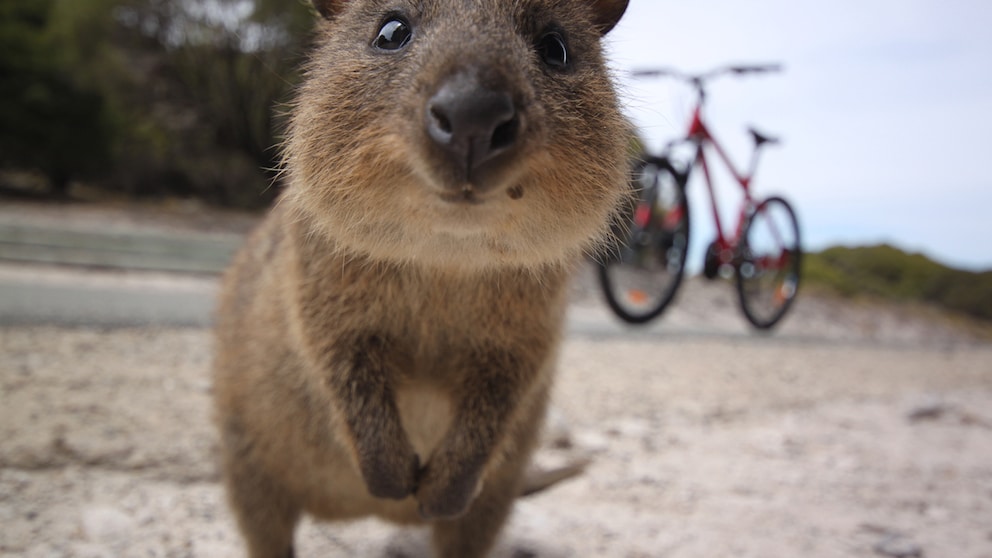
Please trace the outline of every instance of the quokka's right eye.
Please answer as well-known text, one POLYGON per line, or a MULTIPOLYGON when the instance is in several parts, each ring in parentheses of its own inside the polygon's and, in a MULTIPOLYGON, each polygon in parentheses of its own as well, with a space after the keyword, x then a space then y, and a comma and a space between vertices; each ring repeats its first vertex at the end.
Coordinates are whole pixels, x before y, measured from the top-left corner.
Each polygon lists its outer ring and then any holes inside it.
POLYGON ((407 46, 412 38, 412 29, 409 24, 402 19, 397 17, 392 17, 385 22, 380 29, 377 36, 373 42, 373 46, 377 49, 390 51, 399 50, 407 46))
POLYGON ((564 70, 568 68, 571 60, 570 59, 568 46, 562 34, 556 31, 548 31, 539 38, 535 46, 537 52, 542 61, 549 67, 558 70, 564 70))

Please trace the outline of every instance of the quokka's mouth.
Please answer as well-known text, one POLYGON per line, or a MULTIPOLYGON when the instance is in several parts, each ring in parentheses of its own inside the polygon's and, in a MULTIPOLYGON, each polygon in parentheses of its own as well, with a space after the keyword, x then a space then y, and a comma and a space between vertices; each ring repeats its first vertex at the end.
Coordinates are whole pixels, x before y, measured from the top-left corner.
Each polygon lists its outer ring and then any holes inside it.
POLYGON ((467 186, 457 191, 448 191, 440 194, 439 197, 445 202, 454 204, 477 205, 484 203, 484 201, 475 189, 470 186, 467 186))
MULTIPOLYGON (((495 193, 481 194, 476 190, 470 187, 466 187, 459 191, 450 191, 439 194, 440 199, 448 203, 455 204, 478 205, 485 203, 487 198, 496 197, 495 193)), ((515 185, 499 190, 512 200, 520 200, 524 195, 524 188, 519 185, 515 185)))

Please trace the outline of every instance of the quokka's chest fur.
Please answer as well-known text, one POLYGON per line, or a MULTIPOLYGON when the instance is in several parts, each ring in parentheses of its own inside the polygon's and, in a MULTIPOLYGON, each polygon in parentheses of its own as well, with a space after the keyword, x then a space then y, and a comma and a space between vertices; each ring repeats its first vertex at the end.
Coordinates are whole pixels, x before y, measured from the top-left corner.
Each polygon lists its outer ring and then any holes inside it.
POLYGON ((556 339, 566 302, 569 267, 551 265, 544 269, 508 268, 469 273, 450 271, 401 263, 376 262, 349 254, 328 254, 313 246, 303 246, 299 251, 295 265, 299 274, 295 290, 297 315, 290 318, 319 328, 329 336, 339 336, 350 330, 365 329, 405 340, 405 350, 435 359, 479 344, 512 345, 528 339, 548 343, 556 339))

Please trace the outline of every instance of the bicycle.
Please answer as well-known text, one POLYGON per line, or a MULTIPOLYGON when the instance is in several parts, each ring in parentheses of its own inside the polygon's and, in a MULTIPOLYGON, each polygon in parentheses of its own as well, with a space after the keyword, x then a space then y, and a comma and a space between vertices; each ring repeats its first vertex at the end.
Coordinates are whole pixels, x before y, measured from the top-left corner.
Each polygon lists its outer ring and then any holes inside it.
POLYGON ((759 154, 764 146, 778 143, 777 139, 749 128, 754 144, 748 171, 744 174, 734 166, 704 121, 703 110, 706 99, 705 83, 710 79, 727 74, 740 75, 779 71, 778 65, 730 66, 699 74, 688 74, 668 69, 634 71, 636 77, 673 77, 689 83, 695 90, 697 98, 686 135, 669 143, 658 155, 643 154, 635 159, 631 174, 632 202, 625 214, 627 223, 614 223, 614 233, 619 243, 599 260, 599 278, 609 306, 617 316, 629 323, 642 324, 658 317, 673 300, 683 278, 690 233, 689 210, 686 189, 691 171, 699 167, 706 183, 717 235, 707 248, 703 273, 709 279, 735 277, 740 307, 747 320, 757 329, 769 329, 782 319, 797 296, 802 255, 798 220, 790 204, 779 195, 757 200, 751 195, 751 182, 755 173, 759 154), (710 146, 742 189, 743 197, 733 235, 726 234, 718 211, 706 152, 710 146), (691 161, 681 164, 672 154, 674 147, 685 144, 693 146, 695 154, 691 161))

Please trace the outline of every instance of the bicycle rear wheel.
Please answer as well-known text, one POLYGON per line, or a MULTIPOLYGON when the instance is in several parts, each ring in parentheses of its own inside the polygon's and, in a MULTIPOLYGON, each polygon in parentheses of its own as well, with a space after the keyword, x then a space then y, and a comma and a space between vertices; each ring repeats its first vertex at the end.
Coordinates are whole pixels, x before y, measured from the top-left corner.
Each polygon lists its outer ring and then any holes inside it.
POLYGON ((800 232, 795 212, 785 200, 779 197, 770 197, 759 204, 749 218, 743 230, 738 256, 736 279, 738 293, 742 311, 752 325, 760 329, 768 329, 780 321, 792 304, 797 294, 800 278, 801 256, 800 232))
POLYGON ((689 211, 684 189, 684 180, 663 160, 650 163, 641 163, 633 170, 632 185, 637 195, 637 203, 621 236, 624 242, 602 258, 599 268, 599 278, 607 303, 615 314, 628 323, 642 324, 658 316, 673 299, 683 275, 688 246, 689 224, 689 211))

